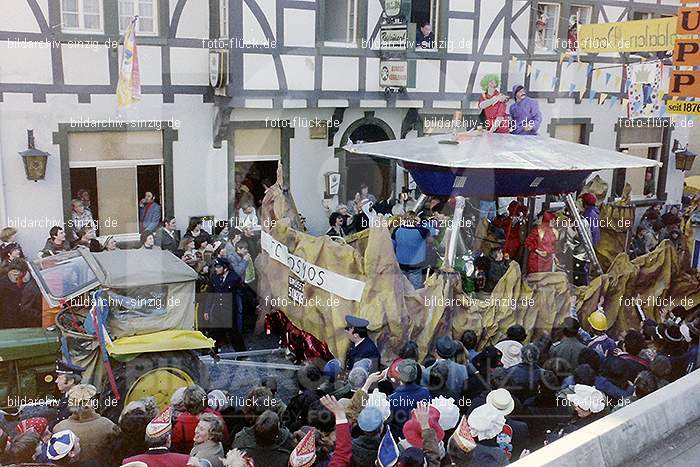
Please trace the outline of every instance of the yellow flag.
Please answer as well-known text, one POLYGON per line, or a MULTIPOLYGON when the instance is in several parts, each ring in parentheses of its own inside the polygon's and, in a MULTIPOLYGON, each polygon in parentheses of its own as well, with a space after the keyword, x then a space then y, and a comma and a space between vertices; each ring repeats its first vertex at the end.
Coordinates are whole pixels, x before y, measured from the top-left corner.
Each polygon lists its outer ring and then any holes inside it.
POLYGON ((565 57, 565 53, 561 51, 559 59, 559 64, 563 64, 562 63, 565 57))
POLYGON ((532 72, 532 66, 533 65, 529 64, 528 63, 526 76, 530 76, 532 72))
POLYGON ((608 94, 606 93, 600 93, 599 100, 599 104, 602 105, 608 96, 608 94))

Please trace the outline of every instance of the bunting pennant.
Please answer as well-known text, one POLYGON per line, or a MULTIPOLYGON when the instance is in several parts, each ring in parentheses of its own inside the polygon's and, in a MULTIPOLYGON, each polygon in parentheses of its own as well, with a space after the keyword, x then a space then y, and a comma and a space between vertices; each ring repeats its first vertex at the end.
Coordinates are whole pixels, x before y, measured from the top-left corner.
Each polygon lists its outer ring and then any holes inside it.
POLYGON ((597 93, 593 90, 591 90, 589 96, 589 102, 591 102, 591 103, 595 100, 596 96, 597 93))
POLYGON ((124 107, 141 100, 141 95, 140 72, 135 28, 138 17, 134 17, 131 22, 124 35, 122 55, 120 60, 119 73, 119 77, 116 91, 119 107, 124 107))
POLYGON ((565 57, 565 53, 564 52, 560 52, 559 61, 560 66, 562 64, 565 57))
POLYGON ((527 69, 526 77, 527 76, 529 77, 532 73, 533 68, 531 64, 528 64, 527 69))
POLYGON ((572 96, 574 91, 575 91, 575 83, 571 83, 569 89, 569 96, 572 96))
POLYGON ((584 86, 580 91, 580 96, 581 100, 583 98, 585 93, 587 89, 585 85, 584 86))
POLYGON ((627 108, 629 100, 627 98, 623 98, 621 101, 624 108, 627 108))
POLYGON ((570 67, 574 60, 574 57, 572 56, 570 56, 567 61, 567 68, 570 67))
POLYGON ((557 83, 559 82, 559 77, 555 76, 553 76, 551 83, 552 87, 555 88, 557 83))
POLYGON ((606 72, 605 77, 605 84, 608 85, 612 77, 612 74, 610 72, 606 72))
POLYGON ((591 76, 593 72, 593 68, 594 68, 592 63, 589 63, 588 65, 587 76, 591 76))
POLYGON ((602 71, 603 70, 597 69, 594 72, 594 77, 597 81, 600 78, 602 71))
POLYGON ((616 96, 611 96, 609 100, 610 104, 610 108, 613 108, 617 102, 619 98, 616 96))
POLYGON ((541 70, 537 69, 535 71, 535 81, 539 80, 539 76, 541 75, 541 70))
POLYGON ((608 96, 608 94, 606 93, 600 93, 599 98, 599 105, 602 105, 608 96))
POLYGON ((513 65, 518 61, 516 57, 514 55, 511 59, 511 62, 513 65))

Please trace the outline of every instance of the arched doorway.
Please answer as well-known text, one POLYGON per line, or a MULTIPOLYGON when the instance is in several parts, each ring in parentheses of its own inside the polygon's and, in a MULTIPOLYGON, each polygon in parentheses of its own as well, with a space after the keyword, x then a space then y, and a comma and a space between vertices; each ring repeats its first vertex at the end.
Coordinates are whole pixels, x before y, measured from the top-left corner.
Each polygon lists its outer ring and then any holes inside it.
MULTIPOLYGON (((395 162, 391 160, 356 154, 349 155, 346 151, 342 150, 341 159, 341 173, 340 202, 344 203, 353 200, 356 193, 360 192, 361 185, 366 184, 369 192, 375 196, 378 201, 393 198, 395 190, 396 168, 395 162)), ((341 139, 341 148, 350 141, 355 143, 364 142, 375 142, 395 139, 394 133, 386 123, 373 117, 367 117, 352 123, 341 139)))

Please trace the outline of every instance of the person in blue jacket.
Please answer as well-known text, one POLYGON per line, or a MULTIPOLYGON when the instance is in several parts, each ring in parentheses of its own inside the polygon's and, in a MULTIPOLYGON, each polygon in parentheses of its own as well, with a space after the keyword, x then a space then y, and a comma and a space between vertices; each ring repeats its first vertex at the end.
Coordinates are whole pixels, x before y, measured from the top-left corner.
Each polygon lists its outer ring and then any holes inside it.
POLYGON ((213 273, 211 277, 204 313, 202 315, 200 326, 209 330, 209 334, 216 340, 216 352, 218 352, 224 344, 231 344, 237 352, 245 350, 242 334, 242 310, 241 301, 236 294, 240 294, 242 279, 240 275, 233 271, 228 260, 224 258, 217 258, 213 265, 213 273))
POLYGON ((423 287, 423 270, 426 261, 427 245, 427 240, 430 235, 430 230, 426 227, 419 224, 419 219, 411 210, 402 220, 401 225, 392 232, 392 236, 397 260, 401 270, 415 288, 418 289, 423 287))

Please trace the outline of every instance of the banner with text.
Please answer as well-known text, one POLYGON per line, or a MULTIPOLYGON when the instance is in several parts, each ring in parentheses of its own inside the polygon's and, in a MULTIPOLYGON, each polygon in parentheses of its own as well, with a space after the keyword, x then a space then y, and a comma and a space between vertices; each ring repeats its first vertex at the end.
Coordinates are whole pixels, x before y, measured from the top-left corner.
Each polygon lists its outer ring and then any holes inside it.
POLYGON ((578 35, 578 51, 593 53, 616 52, 641 52, 668 51, 673 49, 676 36, 677 17, 659 19, 580 25, 578 35))
POLYGON ((308 284, 322 289, 330 293, 348 300, 361 301, 365 285, 364 282, 346 277, 311 263, 289 252, 287 246, 276 240, 267 232, 261 230, 261 247, 271 258, 286 265, 293 274, 308 284))

